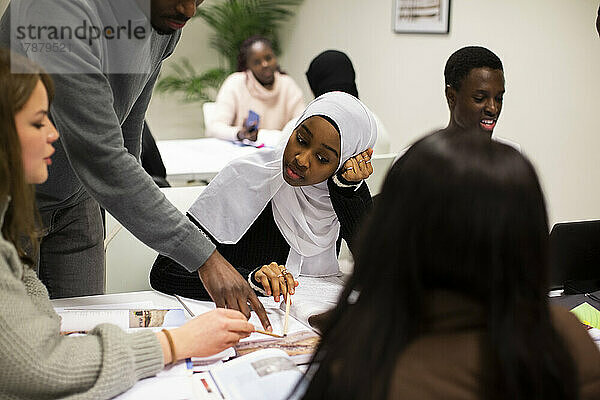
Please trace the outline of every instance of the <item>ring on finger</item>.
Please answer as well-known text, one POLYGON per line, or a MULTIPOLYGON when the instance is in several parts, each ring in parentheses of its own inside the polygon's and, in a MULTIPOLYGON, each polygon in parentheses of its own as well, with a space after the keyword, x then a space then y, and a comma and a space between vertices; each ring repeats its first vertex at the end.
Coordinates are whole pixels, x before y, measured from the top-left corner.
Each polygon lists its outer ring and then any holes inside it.
POLYGON ((284 273, 282 273, 278 275, 275 277, 278 278, 284 277, 284 273))
POLYGON ((348 167, 344 170, 348 171, 353 170, 353 167, 351 166, 349 167, 348 167))

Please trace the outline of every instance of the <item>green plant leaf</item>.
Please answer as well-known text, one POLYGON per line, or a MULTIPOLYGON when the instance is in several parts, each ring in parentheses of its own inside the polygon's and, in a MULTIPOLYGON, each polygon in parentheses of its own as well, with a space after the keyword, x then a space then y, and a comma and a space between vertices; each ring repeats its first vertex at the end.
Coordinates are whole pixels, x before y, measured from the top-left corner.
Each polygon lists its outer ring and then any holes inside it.
POLYGON ((201 74, 197 73, 189 60, 184 58, 178 64, 174 64, 170 67, 175 71, 175 75, 166 76, 160 80, 156 86, 156 90, 161 93, 179 93, 183 95, 183 100, 187 102, 199 102, 214 101, 218 90, 222 83, 230 72, 220 68, 209 69, 201 74))

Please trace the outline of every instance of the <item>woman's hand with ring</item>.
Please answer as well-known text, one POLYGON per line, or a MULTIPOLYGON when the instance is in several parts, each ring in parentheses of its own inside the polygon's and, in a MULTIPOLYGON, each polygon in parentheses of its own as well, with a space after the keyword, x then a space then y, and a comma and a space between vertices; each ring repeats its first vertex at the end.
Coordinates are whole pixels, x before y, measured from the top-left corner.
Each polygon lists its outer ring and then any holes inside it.
POLYGON ((345 179, 346 181, 356 183, 368 178, 373 172, 373 168, 371 162, 371 158, 373 153, 373 149, 369 149, 347 160, 343 165, 341 177, 345 179))
POLYGON ((268 296, 273 295, 275 301, 279 303, 280 299, 279 296, 282 295, 284 300, 286 300, 288 292, 292 296, 295 291, 295 287, 298 286, 298 282, 294 280, 293 275, 286 270, 284 266, 273 262, 267 265, 263 265, 254 275, 255 280, 261 283, 268 296))

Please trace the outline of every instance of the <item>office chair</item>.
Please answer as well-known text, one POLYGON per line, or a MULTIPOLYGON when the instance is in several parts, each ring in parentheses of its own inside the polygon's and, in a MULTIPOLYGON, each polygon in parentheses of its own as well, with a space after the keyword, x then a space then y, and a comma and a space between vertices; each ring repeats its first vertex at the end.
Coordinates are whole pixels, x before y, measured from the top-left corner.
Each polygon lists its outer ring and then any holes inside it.
POLYGON ((600 290, 600 220, 556 223, 551 230, 549 244, 550 284, 551 288, 565 288, 565 294, 587 293, 600 290))

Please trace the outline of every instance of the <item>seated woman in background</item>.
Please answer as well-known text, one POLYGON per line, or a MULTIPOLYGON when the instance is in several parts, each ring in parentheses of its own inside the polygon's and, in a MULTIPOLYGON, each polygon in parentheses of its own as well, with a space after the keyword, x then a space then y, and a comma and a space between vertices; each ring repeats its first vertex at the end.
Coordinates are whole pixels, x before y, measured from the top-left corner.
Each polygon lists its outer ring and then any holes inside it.
POLYGON ((286 123, 301 113, 305 106, 300 89, 290 76, 281 73, 270 40, 262 36, 256 35, 247 39, 242 43, 238 57, 238 71, 230 75, 224 82, 220 89, 216 99, 215 114, 206 127, 206 136, 214 137, 227 140, 239 140, 248 139, 254 141, 264 135, 271 143, 278 142, 272 136, 280 137, 282 130, 286 123), (250 110, 258 114, 259 120, 258 125, 249 126, 246 122, 250 110))
MULTIPOLYGON (((367 185, 363 182, 373 171, 370 161, 371 149, 376 139, 376 127, 371 113, 356 97, 340 92, 332 92, 317 98, 305 110, 287 141, 283 141, 278 147, 237 159, 226 166, 206 188, 189 210, 188 215, 217 245, 218 250, 258 291, 260 286, 278 302, 280 293, 285 295, 288 289, 293 293, 294 278, 300 275, 323 276, 338 274, 337 252, 342 238, 353 248, 353 235, 361 218, 373 204, 367 185)), ((154 289, 170 294, 177 293, 191 298, 206 299, 210 297, 197 274, 191 273, 171 259, 159 255, 150 272, 150 283, 154 289)))
POLYGON ((52 143, 58 139, 58 133, 49 118, 48 111, 53 92, 53 86, 49 76, 28 60, 0 49, 0 229, 0 398, 21 399, 42 399, 71 398, 108 399, 126 390, 138 380, 156 374, 166 364, 193 356, 206 356, 214 354, 238 342, 240 338, 249 336, 253 328, 239 311, 220 309, 195 318, 179 328, 157 333, 147 330, 129 334, 114 325, 104 324, 98 326, 86 335, 77 337, 60 336, 61 322, 49 299, 47 290, 34 271, 32 258, 25 253, 24 244, 36 244, 36 210, 33 185, 45 182, 48 176, 47 166, 54 151, 52 143), (11 74, 11 63, 20 74, 11 74), (168 335, 174 344, 169 346, 168 335))
MULTIPOLYGON (((355 82, 356 76, 353 65, 349 57, 343 52, 336 50, 326 50, 318 55, 312 60, 306 73, 307 80, 314 96, 317 97, 325 93, 332 91, 341 91, 352 95, 359 99, 357 87, 355 82)), ((390 144, 389 135, 377 115, 373 114, 378 127, 378 138, 374 148, 375 154, 383 154, 390 152, 390 144)))
POLYGON ((312 380, 297 387, 296 395, 305 399, 600 399, 600 353, 580 322, 565 309, 549 305, 547 252, 548 228, 544 200, 534 168, 517 150, 475 132, 445 130, 428 136, 414 144, 389 172, 372 215, 360 235, 356 265, 338 303, 325 321, 322 340, 307 374, 312 380))

